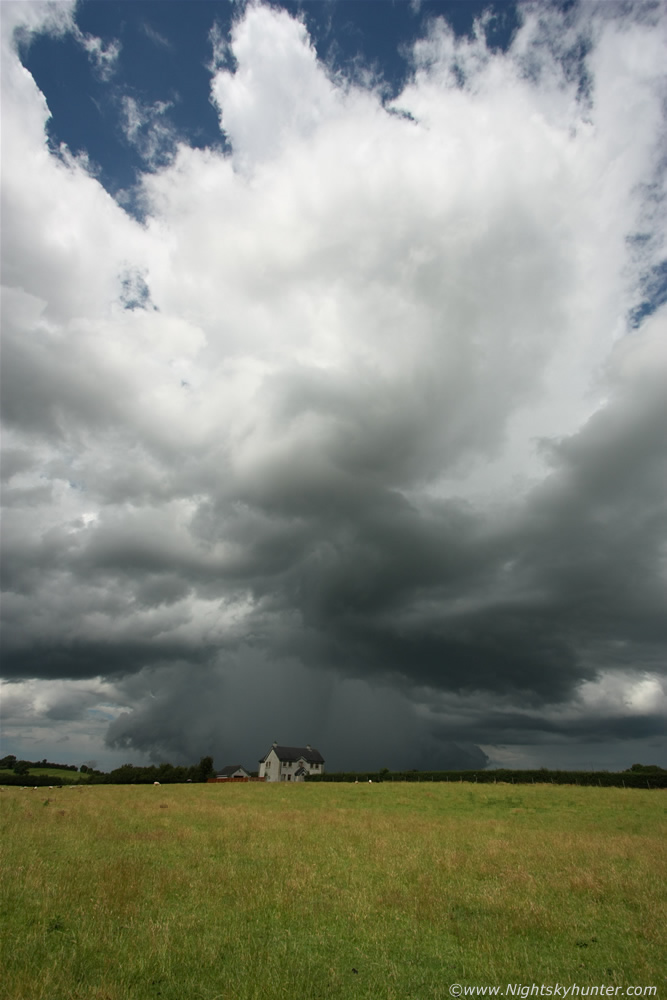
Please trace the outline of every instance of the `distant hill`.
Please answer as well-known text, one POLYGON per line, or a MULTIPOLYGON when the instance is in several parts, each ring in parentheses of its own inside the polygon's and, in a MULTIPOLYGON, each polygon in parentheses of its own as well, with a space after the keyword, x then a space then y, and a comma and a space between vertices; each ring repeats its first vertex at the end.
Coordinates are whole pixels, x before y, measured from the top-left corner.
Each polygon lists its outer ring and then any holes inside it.
POLYGON ((9 785, 37 785, 86 783, 89 779, 89 773, 81 773, 75 765, 69 765, 59 764, 45 760, 36 762, 17 759, 14 755, 8 755, 0 760, 0 784, 9 785))

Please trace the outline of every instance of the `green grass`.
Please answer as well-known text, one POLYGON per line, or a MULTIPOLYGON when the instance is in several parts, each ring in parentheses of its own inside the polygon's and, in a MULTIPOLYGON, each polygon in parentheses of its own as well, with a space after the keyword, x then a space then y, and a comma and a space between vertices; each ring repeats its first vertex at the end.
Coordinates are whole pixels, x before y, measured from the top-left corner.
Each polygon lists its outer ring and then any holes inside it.
POLYGON ((41 775, 60 778, 66 781, 75 782, 87 782, 89 779, 89 775, 66 769, 42 767, 29 768, 29 773, 35 775, 41 775))
POLYGON ((562 983, 658 986, 658 997, 667 995, 664 938, 666 911, 666 799, 662 792, 571 787, 390 784, 98 786, 44 790, 5 788, 1 796, 3 958, 2 1000, 308 1000, 319 998, 425 1000, 448 996, 448 984, 562 983))

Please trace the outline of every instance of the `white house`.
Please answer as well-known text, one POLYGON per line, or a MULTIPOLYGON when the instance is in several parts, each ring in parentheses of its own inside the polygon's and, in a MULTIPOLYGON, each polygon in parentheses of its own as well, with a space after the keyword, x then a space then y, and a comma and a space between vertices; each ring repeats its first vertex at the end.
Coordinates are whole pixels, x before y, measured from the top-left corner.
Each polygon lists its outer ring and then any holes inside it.
POLYGON ((274 741, 272 748, 259 762, 259 778, 264 777, 266 781, 303 781, 306 776, 319 774, 323 773, 324 759, 319 751, 308 745, 301 747, 278 746, 274 741))

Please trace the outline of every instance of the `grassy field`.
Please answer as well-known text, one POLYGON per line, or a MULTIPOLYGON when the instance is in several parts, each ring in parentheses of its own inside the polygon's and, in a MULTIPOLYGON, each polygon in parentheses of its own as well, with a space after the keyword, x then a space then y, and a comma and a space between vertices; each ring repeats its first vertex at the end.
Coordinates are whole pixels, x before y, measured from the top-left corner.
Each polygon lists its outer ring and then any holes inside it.
POLYGON ((510 983, 657 986, 657 997, 667 998, 666 948, 667 800, 663 792, 569 787, 387 783, 383 784, 90 786, 45 790, 3 788, 1 799, 3 961, 2 1000, 314 1000, 318 998, 412 1000, 447 997, 449 984, 506 986, 510 983))

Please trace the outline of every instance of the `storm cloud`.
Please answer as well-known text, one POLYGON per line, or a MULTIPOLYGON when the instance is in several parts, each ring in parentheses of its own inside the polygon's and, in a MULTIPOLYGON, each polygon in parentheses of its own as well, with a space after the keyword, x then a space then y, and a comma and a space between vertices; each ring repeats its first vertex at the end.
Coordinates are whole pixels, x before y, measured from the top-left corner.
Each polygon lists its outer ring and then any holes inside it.
POLYGON ((473 38, 457 38, 441 18, 411 50, 409 79, 398 97, 333 73, 318 58, 304 24, 276 7, 248 5, 224 46, 215 34, 210 87, 226 149, 195 149, 164 132, 173 148, 141 178, 139 220, 107 194, 85 159, 48 146, 46 101, 17 56, 17 32, 75 31, 75 8, 30 3, 3 8, 3 656, 8 740, 27 729, 36 742, 79 730, 117 750, 179 762, 208 752, 252 765, 273 740, 317 745, 331 766, 441 767, 522 761, 588 760, 599 743, 615 766, 645 740, 664 758, 667 648, 667 308, 653 293, 665 257, 665 6, 586 4, 566 12, 530 4, 507 52, 488 49, 481 25, 473 38))

